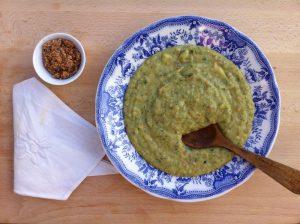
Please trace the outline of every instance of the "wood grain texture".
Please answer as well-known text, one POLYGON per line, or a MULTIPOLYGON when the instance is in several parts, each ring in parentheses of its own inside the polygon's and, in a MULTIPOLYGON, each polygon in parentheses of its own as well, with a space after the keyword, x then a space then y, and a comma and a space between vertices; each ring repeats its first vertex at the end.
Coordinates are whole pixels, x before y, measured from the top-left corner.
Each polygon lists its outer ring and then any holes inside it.
POLYGON ((177 15, 199 15, 218 19, 233 25, 256 41, 268 58, 274 69, 280 87, 282 102, 280 131, 272 152, 269 157, 300 170, 300 68, 299 64, 300 52, 300 1, 271 1, 267 0, 257 1, 212 0, 194 1, 190 0, 182 1, 165 0, 149 1, 123 1, 119 0, 95 1, 33 1, 0 0, 0 178, 0 222, 9 223, 175 223, 252 223, 293 224, 300 223, 300 197, 291 193, 258 170, 252 178, 240 187, 221 197, 210 201, 189 204, 172 202, 154 198, 134 187, 118 175, 87 178, 66 202, 53 201, 19 196, 12 193, 13 179, 13 151, 12 106, 11 97, 13 85, 34 75, 31 57, 34 47, 38 40, 47 34, 58 31, 67 32, 79 38, 86 49, 87 62, 84 74, 75 82, 64 87, 47 86, 67 104, 86 119, 94 124, 94 100, 97 83, 104 65, 119 44, 132 33, 154 21, 165 17, 177 15))

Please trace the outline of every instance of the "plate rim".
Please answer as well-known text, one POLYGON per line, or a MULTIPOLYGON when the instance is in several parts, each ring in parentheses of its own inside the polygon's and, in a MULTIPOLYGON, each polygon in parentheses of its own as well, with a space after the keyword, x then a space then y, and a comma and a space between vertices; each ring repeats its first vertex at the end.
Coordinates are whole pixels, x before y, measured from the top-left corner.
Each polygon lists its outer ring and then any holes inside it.
POLYGON ((135 32, 125 38, 123 42, 119 46, 112 54, 109 58, 102 71, 97 86, 95 98, 95 119, 96 127, 100 141, 102 147, 110 161, 118 171, 121 175, 124 178, 130 183, 148 194, 155 197, 172 201, 182 202, 186 203, 191 202, 196 202, 209 200, 220 197, 247 182, 252 176, 257 169, 253 166, 248 170, 243 179, 240 179, 240 182, 234 185, 226 186, 221 188, 219 193, 214 192, 214 195, 209 196, 201 198, 184 198, 186 199, 168 197, 148 190, 139 185, 132 180, 127 177, 121 170, 123 170, 119 166, 110 156, 107 150, 104 145, 104 137, 100 130, 98 122, 98 112, 100 105, 98 98, 100 90, 103 86, 104 79, 104 75, 105 71, 109 70, 112 65, 112 59, 119 53, 121 53, 121 50, 130 46, 129 42, 133 42, 133 40, 141 34, 148 30, 153 30, 154 27, 158 27, 167 22, 172 22, 177 23, 174 20, 180 19, 185 20, 189 19, 202 20, 210 24, 223 26, 227 27, 233 31, 237 34, 237 36, 241 37, 247 42, 251 44, 254 48, 254 53, 258 54, 260 60, 262 60, 268 69, 272 74, 272 80, 271 84, 274 91, 274 94, 277 100, 277 105, 278 109, 273 119, 276 124, 274 128, 276 129, 267 152, 266 152, 265 156, 268 157, 272 150, 278 135, 280 126, 281 100, 280 91, 278 83, 275 74, 271 65, 269 61, 261 49, 258 44, 245 34, 233 26, 225 22, 219 20, 197 15, 180 15, 176 16, 166 17, 155 21, 139 29, 135 32))

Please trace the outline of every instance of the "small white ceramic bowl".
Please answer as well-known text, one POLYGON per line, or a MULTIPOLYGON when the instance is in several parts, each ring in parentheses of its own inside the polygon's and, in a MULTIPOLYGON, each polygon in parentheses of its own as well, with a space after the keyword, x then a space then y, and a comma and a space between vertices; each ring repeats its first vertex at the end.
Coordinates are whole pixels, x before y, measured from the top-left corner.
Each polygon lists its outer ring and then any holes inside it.
POLYGON ((85 52, 83 47, 81 43, 74 37, 68 34, 64 33, 54 33, 46 36, 39 41, 34 50, 33 55, 33 65, 35 70, 39 77, 49 84, 58 85, 64 85, 72 82, 78 78, 82 73, 85 66, 86 60, 85 52), (42 53, 42 48, 43 44, 50 40, 57 39, 59 38, 66 39, 72 41, 75 45, 79 51, 81 55, 81 62, 80 66, 78 70, 74 75, 69 78, 65 79, 57 79, 52 76, 45 68, 43 64, 42 53))

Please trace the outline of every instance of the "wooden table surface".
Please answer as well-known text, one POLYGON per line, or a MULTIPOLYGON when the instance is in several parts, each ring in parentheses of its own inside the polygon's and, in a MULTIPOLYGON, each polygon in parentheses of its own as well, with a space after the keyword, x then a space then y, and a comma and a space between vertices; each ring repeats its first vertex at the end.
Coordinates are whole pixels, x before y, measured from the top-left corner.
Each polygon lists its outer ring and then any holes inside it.
POLYGON ((282 103, 280 132, 270 157, 300 170, 300 20, 300 1, 233 1, 229 0, 219 1, 206 0, 202 1, 168 1, 164 0, 150 1, 124 1, 118 0, 96 1, 20 1, 0 0, 0 7, 0 208, 0 222, 9 223, 140 223, 252 223, 292 224, 300 223, 300 196, 293 194, 259 171, 247 182, 238 188, 223 196, 213 200, 195 203, 178 203, 152 197, 133 186, 119 175, 89 177, 79 186, 67 201, 55 201, 20 196, 13 193, 13 150, 12 85, 35 75, 31 60, 34 47, 38 40, 47 34, 59 31, 70 33, 79 38, 85 47, 87 55, 87 64, 83 75, 74 83, 61 87, 46 85, 68 105, 90 122, 94 123, 94 98, 98 80, 104 66, 111 55, 124 39, 137 30, 159 19, 176 15, 200 15, 224 21, 236 27, 257 42, 268 58, 274 69, 281 92, 282 103))

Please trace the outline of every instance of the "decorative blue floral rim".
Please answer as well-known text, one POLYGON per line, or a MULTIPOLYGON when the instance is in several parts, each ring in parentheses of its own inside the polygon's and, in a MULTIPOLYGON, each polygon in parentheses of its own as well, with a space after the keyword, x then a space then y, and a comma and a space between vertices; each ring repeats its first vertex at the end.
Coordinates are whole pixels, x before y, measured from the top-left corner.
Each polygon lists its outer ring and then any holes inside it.
POLYGON ((255 43, 249 38, 228 24, 216 20, 195 16, 179 16, 164 19, 154 23, 142 29, 131 36, 119 47, 109 60, 103 71, 96 94, 96 119, 97 129, 106 154, 114 165, 125 178, 133 184, 148 193, 157 197, 186 202, 208 200, 222 195, 240 185, 248 179, 254 171, 254 167, 242 158, 236 156, 227 164, 214 172, 196 177, 175 177, 161 171, 150 165, 139 155, 131 144, 126 133, 123 116, 123 98, 131 77, 144 60, 161 50, 178 45, 189 44, 209 47, 222 54, 233 62, 241 69, 252 89, 253 100, 256 108, 252 131, 244 147, 248 150, 267 157, 273 145, 279 129, 280 99, 277 83, 272 69, 267 59, 255 43))

